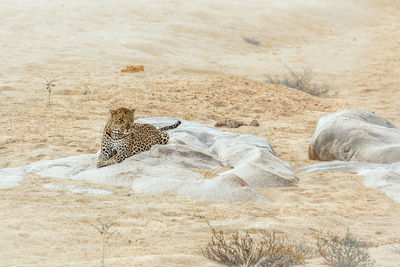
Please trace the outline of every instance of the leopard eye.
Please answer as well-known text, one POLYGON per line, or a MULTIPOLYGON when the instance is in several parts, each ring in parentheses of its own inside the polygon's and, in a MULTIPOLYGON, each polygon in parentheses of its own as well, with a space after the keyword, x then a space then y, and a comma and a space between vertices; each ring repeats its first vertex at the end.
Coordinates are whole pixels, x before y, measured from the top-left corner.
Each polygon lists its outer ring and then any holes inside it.
POLYGON ((121 123, 125 121, 123 120, 125 119, 121 118, 119 120, 121 123))

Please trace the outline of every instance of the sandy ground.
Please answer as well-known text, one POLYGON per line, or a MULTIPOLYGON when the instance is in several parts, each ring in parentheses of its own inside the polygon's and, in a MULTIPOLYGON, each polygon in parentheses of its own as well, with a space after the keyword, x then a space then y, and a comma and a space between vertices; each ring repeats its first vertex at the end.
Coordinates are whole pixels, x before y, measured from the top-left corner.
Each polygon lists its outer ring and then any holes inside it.
MULTIPOLYGON (((320 116, 345 108, 365 108, 400 124, 400 5, 394 1, 304 1, 296 0, 274 1, 205 1, 194 3, 183 1, 122 1, 3 1, 0 11, 0 41, 2 56, 0 67, 0 168, 14 167, 45 159, 97 152, 109 109, 121 106, 136 107, 138 117, 172 116, 212 125, 216 120, 230 118, 248 122, 256 118, 260 123, 260 127, 241 127, 232 131, 265 137, 271 142, 278 157, 289 162, 296 170, 313 163, 307 156, 307 146, 320 116), (266 74, 280 74, 287 72, 282 62, 296 70, 312 68, 317 82, 330 84, 337 93, 334 97, 317 98, 295 90, 263 83, 266 74), (44 82, 39 77, 57 78, 49 106, 44 82), (143 64, 146 71, 139 73, 120 73, 121 69, 133 64, 143 64), (246 43, 242 37, 253 38, 262 42, 259 46, 246 43), (83 95, 83 83, 89 83, 90 94, 83 95)), ((107 245, 106 266, 204 266, 213 264, 201 256, 199 249, 211 238, 205 219, 217 228, 228 232, 239 229, 256 233, 264 229, 283 232, 293 239, 303 239, 313 243, 320 229, 343 232, 348 228, 372 247, 377 266, 396 266, 400 260, 399 250, 392 245, 400 242, 400 205, 379 191, 363 186, 363 177, 341 172, 299 173, 300 182, 297 188, 269 188, 262 192, 275 202, 268 205, 249 203, 212 203, 192 201, 175 195, 159 196, 138 195, 126 188, 97 185, 63 179, 62 184, 112 190, 112 195, 73 194, 69 192, 43 189, 43 184, 59 180, 30 176, 26 184, 0 192, 0 266, 99 266, 101 257, 101 238, 94 226, 100 221, 113 224, 112 229, 117 230, 107 245)))

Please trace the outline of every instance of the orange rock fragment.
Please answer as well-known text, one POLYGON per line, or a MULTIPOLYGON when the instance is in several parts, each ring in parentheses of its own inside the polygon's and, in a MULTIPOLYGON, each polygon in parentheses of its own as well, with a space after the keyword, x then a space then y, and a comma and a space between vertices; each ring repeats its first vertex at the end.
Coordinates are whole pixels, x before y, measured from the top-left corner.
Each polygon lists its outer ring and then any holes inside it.
POLYGON ((133 66, 135 65, 129 65, 125 68, 127 69, 122 69, 121 72, 127 72, 132 73, 137 72, 144 71, 144 66, 142 65, 133 66))

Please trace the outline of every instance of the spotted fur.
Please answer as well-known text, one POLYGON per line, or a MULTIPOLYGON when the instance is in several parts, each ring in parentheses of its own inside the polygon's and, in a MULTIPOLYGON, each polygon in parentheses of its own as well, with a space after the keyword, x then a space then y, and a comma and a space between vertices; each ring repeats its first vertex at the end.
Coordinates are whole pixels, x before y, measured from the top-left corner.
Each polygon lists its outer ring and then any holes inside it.
POLYGON ((122 162, 127 158, 135 154, 148 150, 156 144, 167 144, 170 136, 165 131, 178 127, 182 123, 178 120, 175 124, 158 129, 150 124, 134 123, 134 109, 120 108, 116 110, 110 110, 111 115, 105 127, 101 144, 101 149, 97 164, 98 168, 122 162))

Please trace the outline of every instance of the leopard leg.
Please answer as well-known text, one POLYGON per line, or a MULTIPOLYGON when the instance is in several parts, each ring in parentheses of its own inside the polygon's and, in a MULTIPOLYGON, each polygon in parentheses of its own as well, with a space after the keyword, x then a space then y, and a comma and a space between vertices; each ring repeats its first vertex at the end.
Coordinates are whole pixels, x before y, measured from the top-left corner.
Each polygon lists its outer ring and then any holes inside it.
POLYGON ((121 152, 117 153, 110 158, 106 160, 99 161, 97 167, 98 165, 98 168, 111 165, 118 163, 120 163, 126 159, 127 158, 137 153, 136 151, 131 148, 124 150, 121 152))
POLYGON ((97 163, 97 168, 101 168, 101 167, 105 166, 104 163, 104 159, 99 156, 97 163))
POLYGON ((169 134, 163 131, 160 131, 159 140, 159 144, 167 144, 169 140, 169 134))
POLYGON ((98 162, 98 168, 111 165, 122 162, 123 161, 126 159, 126 156, 124 156, 120 153, 117 153, 109 159, 107 160, 103 160, 98 162))
POLYGON ((100 150, 100 153, 98 157, 97 163, 97 167, 99 168, 105 166, 104 163, 106 161, 110 159, 113 155, 113 153, 111 148, 108 148, 104 146, 102 146, 100 150))

